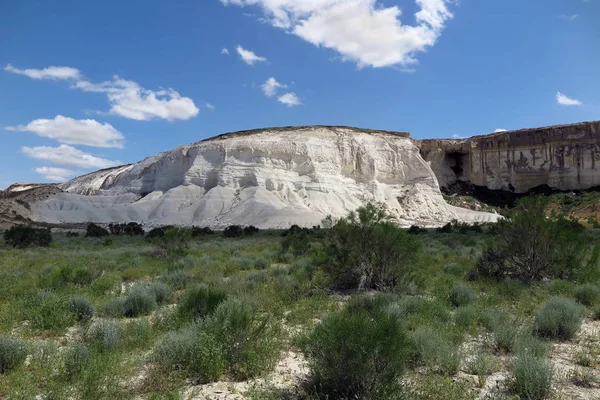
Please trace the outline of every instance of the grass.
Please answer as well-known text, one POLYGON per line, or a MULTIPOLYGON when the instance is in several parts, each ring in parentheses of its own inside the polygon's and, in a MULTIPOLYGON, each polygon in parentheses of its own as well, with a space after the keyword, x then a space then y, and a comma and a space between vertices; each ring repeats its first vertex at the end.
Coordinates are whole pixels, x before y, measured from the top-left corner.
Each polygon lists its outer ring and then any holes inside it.
MULTIPOLYGON (((192 239, 183 253, 165 256, 142 238, 122 236, 105 240, 56 234, 52 245, 46 248, 13 249, 0 244, 0 368, 0 398, 146 398, 151 399, 180 398, 186 386, 221 380, 233 382, 266 378, 268 383, 283 352, 304 353, 310 365, 309 384, 290 394, 281 389, 254 393, 254 398, 279 399, 301 394, 307 399, 332 398, 392 398, 396 395, 409 399, 474 399, 473 386, 483 386, 490 374, 509 367, 512 393, 527 399, 542 395, 547 376, 546 363, 552 342, 573 337, 587 308, 600 319, 599 303, 595 299, 593 278, 583 285, 555 278, 529 285, 510 278, 498 281, 468 275, 485 247, 495 239, 492 233, 436 233, 430 230, 417 236, 424 248, 408 284, 398 293, 382 294, 332 291, 332 277, 324 272, 314 252, 324 248, 320 242, 312 242, 301 252, 282 251, 282 231, 267 231, 239 239, 225 239, 218 234, 192 239), (460 370, 477 376, 477 383, 470 384, 460 381, 460 370), (469 354, 464 351, 474 339, 485 345, 469 354)), ((600 360, 595 349, 577 341, 582 353, 572 353, 573 364, 580 363, 581 375, 570 377, 569 385, 596 385, 588 373, 600 360)))

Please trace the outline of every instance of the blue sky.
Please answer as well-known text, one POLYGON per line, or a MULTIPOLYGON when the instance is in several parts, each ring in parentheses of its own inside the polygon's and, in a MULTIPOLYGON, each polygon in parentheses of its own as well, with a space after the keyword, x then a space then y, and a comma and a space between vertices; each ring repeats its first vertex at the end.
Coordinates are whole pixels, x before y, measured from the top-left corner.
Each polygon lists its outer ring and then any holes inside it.
POLYGON ((15 182, 55 181, 111 165, 138 161, 147 156, 225 132, 271 126, 328 124, 412 132, 413 138, 468 136, 496 131, 600 119, 600 0, 458 0, 185 0, 174 2, 144 0, 85 2, 77 0, 47 1, 10 0, 0 3, 0 188, 15 182))

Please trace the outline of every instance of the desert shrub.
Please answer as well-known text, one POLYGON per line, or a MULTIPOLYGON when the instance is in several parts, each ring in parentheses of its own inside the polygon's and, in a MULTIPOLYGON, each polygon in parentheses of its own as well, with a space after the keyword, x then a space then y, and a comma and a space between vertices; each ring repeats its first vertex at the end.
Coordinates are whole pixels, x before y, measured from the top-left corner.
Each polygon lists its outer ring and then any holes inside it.
POLYGON ((386 290, 404 288, 412 281, 416 262, 421 250, 421 242, 413 235, 409 235, 404 230, 389 222, 384 222, 385 212, 373 204, 368 204, 336 222, 329 216, 323 223, 328 229, 326 233, 324 253, 327 259, 323 267, 326 271, 332 277, 337 288, 343 289, 350 288, 386 290))
POLYGON ((547 343, 534 336, 530 332, 521 333, 517 338, 515 346, 517 355, 529 354, 534 356, 542 358, 548 356, 548 347, 547 343))
POLYGON ((219 288, 210 287, 206 285, 198 285, 187 290, 180 301, 178 307, 178 314, 182 317, 188 319, 197 319, 212 314, 217 307, 227 298, 227 294, 219 288))
POLYGON ((122 235, 122 234, 130 236, 143 236, 145 233, 143 228, 141 224, 134 222, 127 223, 123 223, 119 224, 117 223, 113 223, 109 224, 108 229, 112 235, 122 235))
POLYGON ((133 286, 130 288, 124 301, 124 315, 127 317, 135 317, 147 314, 155 308, 156 304, 156 298, 154 292, 146 286, 138 284, 133 286))
POLYGON ((208 227, 201 227, 193 226, 191 232, 191 236, 194 237, 200 237, 210 235, 214 234, 213 230, 208 227))
POLYGON ((127 348, 136 348, 145 347, 150 343, 153 338, 154 332, 153 328, 146 319, 140 319, 126 324, 119 330, 120 336, 120 342, 127 348))
POLYGON ((94 313, 94 309, 91 303, 88 299, 82 297, 74 296, 69 299, 69 304, 70 310, 75 314, 77 321, 88 321, 93 317, 94 313))
POLYGON ((106 320, 98 320, 91 325, 88 329, 86 336, 87 341, 89 342, 100 351, 112 351, 119 345, 119 331, 118 326, 114 321, 106 320))
POLYGON ((519 320, 502 311, 493 309, 485 312, 484 314, 482 323, 491 334, 491 338, 494 349, 498 352, 509 353, 514 351, 519 331, 519 320))
POLYGON ((74 346, 65 350, 63 354, 63 373, 67 380, 72 380, 81 374, 83 370, 87 367, 92 357, 92 353, 89 347, 83 344, 75 344, 74 346))
POLYGON ((184 270, 174 270, 176 271, 171 271, 162 276, 161 279, 163 281, 174 289, 177 290, 183 289, 187 286, 191 279, 191 277, 186 274, 184 270))
POLYGON ((474 326, 477 319, 477 311, 475 307, 471 306, 465 306, 461 307, 458 307, 455 312, 454 317, 455 324, 461 328, 468 329, 474 326))
POLYGON ((467 372, 478 377, 478 386, 482 388, 485 384, 487 376, 498 370, 499 364, 495 357, 482 351, 480 351, 469 360, 466 363, 467 372))
POLYGON ((511 391, 515 394, 524 399, 531 400, 541 400, 546 399, 550 396, 554 374, 554 371, 551 362, 546 358, 539 357, 526 353, 516 357, 511 367, 511 391))
POLYGON ((192 235, 192 231, 190 228, 182 227, 169 227, 171 228, 165 229, 162 235, 155 236, 152 240, 161 250, 165 251, 168 256, 183 256, 188 248, 192 235))
POLYGON ((169 289, 167 285, 161 282, 154 282, 148 285, 148 290, 153 293, 157 304, 162 304, 166 302, 168 298, 169 294, 169 289))
POLYGON ((408 340, 400 319, 385 310, 387 301, 363 298, 354 300, 345 309, 327 316, 301 341, 300 346, 307 359, 310 368, 309 389, 317 398, 362 399, 394 399, 401 393, 400 379, 406 367, 408 340))
POLYGON ((450 222, 440 227, 436 228, 436 232, 441 233, 452 233, 453 229, 453 224, 450 222))
POLYGON ((228 238, 234 238, 242 236, 244 232, 242 227, 238 225, 233 225, 226 227, 223 232, 224 236, 228 238))
POLYGON ((126 281, 135 281, 140 279, 148 275, 147 271, 141 268, 137 267, 130 267, 125 269, 124 269, 121 274, 123 280, 126 281))
POLYGON ((224 301, 215 309, 214 313, 203 320, 201 326, 203 330, 221 344, 224 364, 229 375, 236 380, 245 380, 258 375, 274 367, 279 351, 278 341, 279 327, 275 320, 270 316, 259 312, 250 301, 237 299, 229 299, 224 301))
POLYGON ((0 334, 0 374, 3 374, 15 368, 26 360, 27 353, 27 349, 23 341, 6 335, 0 334))
POLYGON ((422 365, 428 367, 433 371, 448 376, 452 376, 457 372, 460 364, 460 352, 458 347, 452 343, 439 332, 430 328, 419 327, 411 335, 412 351, 411 355, 412 361, 415 365, 422 365))
POLYGON ((203 331, 197 326, 192 326, 178 332, 168 334, 163 339, 159 341, 152 354, 153 360, 159 368, 166 371, 179 370, 185 371, 187 375, 195 381, 203 383, 216 381, 225 373, 225 366, 222 347, 217 338, 203 331))
POLYGON ((580 328, 584 314, 584 308, 572 300, 561 297, 552 297, 535 312, 534 327, 534 331, 539 337, 551 339, 567 340, 573 338, 580 328))
POLYGON ((599 255, 594 249, 598 245, 590 243, 582 232, 581 227, 561 218, 547 218, 545 214, 546 200, 542 198, 528 198, 520 201, 518 205, 508 218, 497 223, 497 236, 494 244, 487 249, 477 264, 479 275, 495 277, 507 276, 516 278, 528 283, 546 277, 569 278, 581 273, 589 267, 594 266, 599 255))
POLYGON ((13 247, 23 248, 31 246, 49 246, 52 240, 52 236, 49 229, 39 229, 27 226, 15 225, 4 232, 3 236, 6 244, 13 247))
POLYGON ((235 257, 231 259, 231 263, 235 265, 241 269, 245 270, 264 269, 268 267, 270 263, 264 256, 250 253, 235 257))
POLYGON ((31 323, 32 327, 37 329, 52 330, 60 330, 72 325, 75 319, 75 315, 70 310, 67 300, 60 296, 48 291, 42 291, 33 295, 27 300, 26 309, 26 314, 31 323))
POLYGON ((427 233, 427 229, 419 227, 420 226, 415 225, 411 225, 407 231, 407 233, 411 234, 415 234, 415 235, 427 233))
MULTIPOLYGON (((299 257, 300 256, 307 255, 313 247, 313 243, 323 238, 324 231, 320 229, 301 228, 294 224, 289 230, 283 233, 284 238, 281 242, 281 248, 280 257, 282 257, 286 254, 291 253, 295 256, 299 257)), ((287 260, 280 260, 285 262, 287 260)))
POLYGON ((103 305, 101 309, 102 313, 105 317, 114 318, 120 318, 124 316, 125 312, 125 303, 124 299, 116 298, 118 299, 113 299, 103 305))
POLYGON ((592 306, 596 304, 600 301, 600 288, 598 285, 590 284, 584 284, 576 287, 574 291, 574 296, 577 301, 582 304, 586 306, 592 306))
POLYGON ((163 237, 165 233, 168 229, 172 228, 172 226, 160 226, 162 227, 157 227, 150 230, 146 235, 146 239, 150 241, 163 237))
POLYGON ((79 233, 74 231, 69 231, 65 233, 66 237, 71 238, 79 237, 79 233))
POLYGON ((463 284, 458 284, 453 286, 448 297, 451 304, 456 307, 460 307, 465 306, 470 304, 476 300, 477 296, 476 292, 470 287, 463 284))
POLYGON ((465 271, 463 267, 463 266, 458 263, 454 262, 452 262, 444 265, 444 272, 455 276, 459 276, 463 275, 465 271))
POLYGON ((243 228, 243 234, 246 236, 250 236, 254 234, 259 232, 259 229, 256 227, 252 225, 251 225, 243 228))
POLYGON ((86 232, 86 237, 106 237, 110 234, 108 230, 94 223, 90 223, 87 225, 86 232))

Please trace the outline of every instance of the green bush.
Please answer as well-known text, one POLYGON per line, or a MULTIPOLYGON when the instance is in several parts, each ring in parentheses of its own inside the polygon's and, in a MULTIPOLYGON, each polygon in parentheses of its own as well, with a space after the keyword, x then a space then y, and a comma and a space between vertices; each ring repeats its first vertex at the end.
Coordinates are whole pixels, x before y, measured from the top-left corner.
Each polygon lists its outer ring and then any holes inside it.
POLYGON ((451 376, 457 373, 460 365, 460 352, 458 346, 455 345, 437 331, 430 328, 419 327, 411 334, 412 350, 411 356, 413 364, 426 366, 433 371, 447 376, 451 376))
POLYGON ((201 325, 203 330, 221 344, 223 353, 223 359, 228 373, 234 380, 245 380, 256 376, 274 367, 279 351, 278 341, 279 327, 275 320, 268 315, 260 313, 248 300, 229 299, 224 301, 215 309, 214 313, 203 320, 201 325))
POLYGON ((93 317, 94 313, 94 309, 91 303, 88 299, 82 297, 74 296, 69 299, 69 304, 70 310, 75 314, 77 321, 88 321, 93 317))
POLYGON ((121 274, 123 281, 129 282, 138 280, 148 275, 147 271, 141 268, 137 267, 131 267, 124 269, 121 274))
POLYGON ((156 304, 156 298, 154 292, 147 287, 139 284, 133 286, 130 288, 124 301, 124 315, 127 317, 135 317, 147 314, 155 308, 156 304))
POLYGON ((463 284, 458 284, 453 286, 449 295, 449 299, 450 303, 456 307, 461 307, 466 306, 470 304, 476 300, 477 296, 476 292, 470 287, 463 284))
POLYGON ((40 229, 24 226, 17 225, 10 228, 4 232, 4 240, 7 245, 14 247, 23 248, 31 246, 49 246, 52 240, 52 236, 49 229, 40 229))
POLYGON ((217 307, 227 298, 227 294, 223 290, 205 285, 198 285, 187 290, 180 301, 178 307, 178 312, 181 317, 193 320, 199 318, 212 314, 217 307))
POLYGON ((515 394, 524 399, 531 400, 540 400, 547 399, 551 393, 554 371, 551 362, 546 358, 539 357, 526 353, 517 357, 513 363, 511 369, 512 378, 511 385, 511 391, 515 394))
POLYGON ((114 318, 122 318, 125 314, 125 303, 124 299, 117 298, 111 300, 103 305, 101 311, 102 309, 102 313, 105 317, 114 318))
POLYGON ((309 389, 317 398, 356 399, 395 399, 401 394, 400 378, 402 377, 407 361, 408 340, 399 318, 386 311, 385 301, 364 298, 353 300, 344 310, 328 315, 299 343, 308 362, 310 370, 309 389))
POLYGON ((477 264, 479 275, 499 278, 508 276, 519 279, 527 283, 540 280, 546 277, 569 278, 583 274, 588 270, 595 267, 600 254, 597 250, 598 245, 594 242, 587 240, 581 226, 561 218, 547 218, 545 213, 547 199, 537 197, 522 199, 508 218, 499 222, 496 227, 497 235, 493 245, 486 249, 477 264))
POLYGON ((25 308, 26 316, 30 320, 32 328, 48 330, 61 330, 72 325, 75 319, 75 315, 71 311, 67 300, 60 296, 48 291, 43 291, 33 294, 28 300, 25 308))
POLYGON ((589 307, 593 306, 600 301, 600 288, 598 285, 590 284, 584 284, 576 287, 574 292, 574 296, 577 301, 582 304, 589 307))
POLYGON ((524 333, 519 335, 516 341, 516 351, 517 355, 522 355, 527 354, 542 358, 547 357, 548 353, 548 347, 547 343, 541 340, 534 336, 530 333, 524 333))
POLYGON ((224 236, 227 238, 234 238, 242 236, 244 232, 242 227, 238 225, 233 225, 226 227, 223 232, 224 236))
POLYGON ((468 329, 474 327, 477 319, 477 310, 472 306, 466 306, 462 307, 458 307, 455 312, 454 318, 455 324, 459 327, 464 329, 468 329))
POLYGON ((414 235, 410 235, 404 230, 392 223, 385 221, 386 214, 383 210, 372 204, 368 204, 336 222, 330 216, 323 222, 326 229, 324 255, 326 259, 322 266, 333 279, 335 286, 340 289, 375 289, 379 290, 404 289, 413 281, 415 271, 416 261, 421 251, 421 241, 414 235))
POLYGON ((76 344, 63 352, 63 373, 66 379, 70 381, 79 376, 89 363, 92 357, 92 353, 88 346, 81 344, 76 344))
POLYGON ((186 274, 183 270, 174 270, 176 271, 171 271, 162 276, 161 279, 175 290, 180 290, 185 288, 189 284, 191 277, 186 274))
POLYGON ((119 331, 118 326, 114 321, 104 320, 98 320, 89 327, 85 338, 96 348, 101 351, 112 351, 119 345, 119 331))
POLYGON ((86 237, 106 237, 110 234, 108 230, 94 223, 90 223, 87 225, 86 232, 86 237))
POLYGON ((500 310, 491 309, 485 312, 483 316, 483 324, 490 333, 494 348, 497 352, 511 353, 515 350, 515 346, 519 332, 519 321, 512 316, 500 310))
POLYGON ((25 344, 19 339, 14 338, 1 334, 0 335, 0 374, 3 374, 15 368, 26 360, 27 350, 25 344))
POLYGON ((163 283, 159 282, 154 282, 149 285, 148 286, 148 290, 153 293, 157 304, 162 304, 166 302, 168 298, 169 294, 169 289, 167 285, 163 283))
POLYGON ((535 313, 534 326, 534 331, 539 337, 551 339, 567 340, 573 338, 580 328, 584 315, 584 308, 572 300, 561 297, 554 297, 549 299, 547 303, 540 307, 535 313))

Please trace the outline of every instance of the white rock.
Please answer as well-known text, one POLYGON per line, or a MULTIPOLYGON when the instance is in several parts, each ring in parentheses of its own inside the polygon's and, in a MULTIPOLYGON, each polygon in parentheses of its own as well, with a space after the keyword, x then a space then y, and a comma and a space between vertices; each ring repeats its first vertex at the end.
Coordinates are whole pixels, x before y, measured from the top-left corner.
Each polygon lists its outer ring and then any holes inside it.
POLYGON ((230 134, 185 146, 146 159, 136 164, 95 172, 64 183, 61 187, 65 192, 33 205, 35 219, 47 222, 139 222, 149 225, 196 225, 220 228, 233 224, 254 225, 260 228, 286 228, 294 224, 305 226, 318 225, 326 215, 340 217, 368 202, 382 203, 393 219, 401 225, 438 226, 454 219, 470 222, 496 221, 498 215, 450 207, 443 199, 435 176, 412 141, 404 136, 381 132, 366 132, 349 128, 314 127, 230 134))

